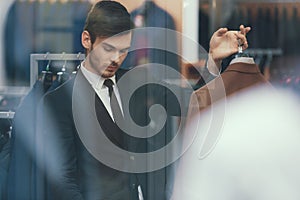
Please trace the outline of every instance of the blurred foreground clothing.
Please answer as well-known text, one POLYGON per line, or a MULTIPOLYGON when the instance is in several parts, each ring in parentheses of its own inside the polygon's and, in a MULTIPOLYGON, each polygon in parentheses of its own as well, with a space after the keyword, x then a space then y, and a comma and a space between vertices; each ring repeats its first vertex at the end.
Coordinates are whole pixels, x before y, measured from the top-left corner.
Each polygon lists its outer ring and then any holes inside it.
POLYGON ((43 186, 38 184, 38 180, 42 173, 37 161, 37 156, 39 156, 39 149, 37 149, 37 145, 39 142, 36 135, 41 134, 37 129, 39 125, 37 119, 37 112, 40 101, 46 93, 60 86, 62 82, 53 81, 51 85, 44 86, 44 81, 38 80, 29 92, 24 98, 16 110, 13 120, 10 149, 10 160, 7 184, 8 184, 7 191, 7 199, 16 200, 21 199, 25 200, 40 199, 44 197, 39 195, 38 188, 43 186))
POLYGON ((244 199, 267 200, 278 200, 285 199, 296 200, 300 198, 299 186, 300 182, 300 175, 299 171, 300 163, 299 150, 300 152, 299 115, 299 97, 287 91, 281 90, 277 92, 267 87, 258 87, 250 88, 233 97, 227 98, 226 111, 222 102, 215 103, 212 109, 206 110, 190 119, 185 134, 195 136, 186 152, 180 160, 176 175, 173 193, 172 200, 180 200, 185 199, 194 200, 199 199, 220 200, 235 200, 244 199), (219 125, 219 129, 215 129, 212 124, 217 121, 219 125))

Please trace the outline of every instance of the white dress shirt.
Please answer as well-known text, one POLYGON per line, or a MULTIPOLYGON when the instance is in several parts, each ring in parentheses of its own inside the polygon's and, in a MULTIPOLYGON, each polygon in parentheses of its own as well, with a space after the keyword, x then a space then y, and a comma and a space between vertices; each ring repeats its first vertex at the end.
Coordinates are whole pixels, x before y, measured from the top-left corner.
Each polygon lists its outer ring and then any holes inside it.
MULTIPOLYGON (((80 68, 83 74, 91 85, 95 91, 99 98, 100 98, 111 117, 114 120, 111 107, 110 104, 110 99, 108 89, 107 87, 103 85, 105 78, 102 77, 97 74, 93 73, 86 69, 84 65, 84 61, 83 61, 80 68)), ((116 84, 116 80, 115 76, 114 76, 110 78, 113 82, 114 83, 113 88, 118 101, 120 107, 123 114, 123 112, 122 105, 120 95, 116 84)))
POLYGON ((253 58, 254 57, 236 57, 238 58, 234 58, 230 63, 230 65, 236 63, 242 63, 251 64, 255 64, 255 62, 253 58))

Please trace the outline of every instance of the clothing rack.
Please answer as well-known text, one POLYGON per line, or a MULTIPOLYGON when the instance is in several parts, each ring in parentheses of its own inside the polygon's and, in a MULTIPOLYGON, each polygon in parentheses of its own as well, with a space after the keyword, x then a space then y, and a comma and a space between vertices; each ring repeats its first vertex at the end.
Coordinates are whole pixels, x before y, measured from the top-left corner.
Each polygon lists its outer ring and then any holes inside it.
POLYGON ((0 86, 0 97, 1 95, 18 96, 23 96, 27 94, 30 89, 29 87, 23 86, 0 86))
POLYGON ((245 52, 246 53, 252 56, 280 56, 283 54, 283 50, 279 48, 273 49, 272 48, 268 49, 252 48, 248 48, 250 49, 246 49, 245 52))
MULTIPOLYGON (((85 55, 81 53, 75 54, 65 54, 67 53, 57 54, 46 53, 44 54, 30 54, 30 72, 31 76, 30 81, 30 89, 29 87, 0 87, 0 95, 21 96, 25 96, 33 86, 36 81, 38 77, 38 61, 47 60, 51 61, 54 60, 71 61, 78 60, 80 61, 85 59, 85 55)), ((0 111, 0 119, 13 119, 16 112, 12 111, 0 111)))
POLYGON ((252 48, 248 49, 246 49, 245 52, 247 54, 254 58, 256 64, 260 66, 261 70, 264 71, 264 68, 269 68, 274 56, 279 56, 283 55, 283 50, 279 48, 271 49, 272 48, 266 49, 254 48, 250 49, 252 48), (263 62, 264 61, 266 62, 263 62))
POLYGON ((46 61, 44 60, 53 61, 66 61, 64 62, 71 61, 81 61, 85 59, 85 54, 83 54, 80 52, 77 54, 67 54, 63 52, 64 53, 58 54, 49 53, 41 54, 30 54, 30 87, 31 89, 38 78, 38 61, 46 61))
POLYGON ((15 112, 11 111, 4 111, 2 112, 1 110, 0 115, 0 119, 13 119, 15 112))
MULTIPOLYGON (((5 96, 14 97, 18 98, 19 97, 21 99, 29 92, 30 88, 28 87, 7 86, 0 86, 0 97, 5 96)), ((15 112, 10 110, 8 111, 3 111, 5 110, 1 111, 0 112, 0 119, 13 119, 15 112)))

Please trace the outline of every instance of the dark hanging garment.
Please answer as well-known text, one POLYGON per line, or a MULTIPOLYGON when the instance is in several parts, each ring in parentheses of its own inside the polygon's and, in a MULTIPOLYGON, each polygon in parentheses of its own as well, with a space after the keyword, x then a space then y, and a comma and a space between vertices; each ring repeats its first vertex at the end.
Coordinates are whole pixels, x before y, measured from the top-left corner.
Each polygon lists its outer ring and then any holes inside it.
POLYGON ((279 31, 278 33, 279 47, 282 48, 283 52, 287 53, 286 50, 288 50, 288 47, 285 42, 286 35, 287 33, 285 32, 290 31, 286 29, 287 27, 286 28, 287 20, 287 11, 285 7, 281 8, 283 9, 282 14, 279 20, 279 31))
POLYGON ((289 20, 288 18, 287 29, 287 39, 286 37, 287 43, 286 41, 288 48, 288 52, 293 55, 298 55, 299 50, 299 46, 297 41, 299 41, 299 24, 297 7, 293 7, 292 14, 291 18, 289 20))
POLYGON ((207 13, 201 10, 201 7, 199 10, 199 31, 198 29, 199 37, 199 43, 208 53, 209 49, 209 40, 210 42, 209 33, 209 17, 207 13))
POLYGON ((233 10, 231 15, 226 26, 228 29, 235 30, 239 27, 240 23, 241 23, 239 18, 240 16, 239 17, 240 11, 239 13, 238 7, 235 7, 233 10))
MULTIPOLYGON (((19 200, 43 199, 43 193, 40 192, 42 185, 36 183, 43 175, 44 172, 40 171, 40 167, 37 162, 39 154, 39 149, 36 148, 39 141, 36 141, 37 129, 38 126, 37 121, 37 109, 40 101, 46 93, 54 89, 54 85, 45 85, 45 82, 38 80, 28 94, 26 95, 16 111, 13 121, 11 139, 11 157, 9 169, 8 190, 8 195, 7 199, 12 200, 19 200)), ((56 87, 61 86, 58 83, 56 87)))
POLYGON ((8 170, 10 159, 10 141, 9 134, 11 125, 9 119, 0 119, 0 199, 5 199, 7 194, 7 184, 8 174, 8 170))
POLYGON ((249 44, 251 44, 251 48, 255 48, 254 44, 254 40, 257 38, 254 37, 253 30, 255 30, 254 27, 254 21, 251 8, 247 8, 247 19, 248 23, 247 25, 251 27, 252 31, 249 32, 251 33, 247 34, 247 39, 249 44))
POLYGON ((13 122, 12 134, 11 141, 11 161, 9 169, 8 190, 8 199, 22 199, 26 200, 35 199, 34 194, 34 183, 35 175, 34 173, 36 166, 34 155, 35 149, 35 138, 36 106, 43 95, 44 91, 42 82, 37 81, 31 90, 28 94, 23 100, 18 109, 16 110, 13 122))
POLYGON ((261 25, 263 22, 261 21, 262 15, 262 10, 259 6, 257 9, 257 16, 251 15, 254 19, 252 20, 250 25, 252 30, 249 34, 250 35, 252 35, 252 41, 249 41, 249 44, 251 44, 251 47, 254 48, 261 48, 261 46, 263 42, 263 38, 260 37, 264 37, 261 32, 261 25), (256 31, 253 31, 254 30, 256 31))
MULTIPOLYGON (((131 49, 135 49, 141 46, 151 46, 159 44, 163 44, 167 49, 167 46, 170 47, 176 51, 178 50, 177 43, 177 39, 174 34, 170 34, 167 30, 171 30, 176 31, 175 23, 173 17, 167 12, 163 9, 158 6, 152 1, 145 1, 140 7, 136 9, 131 12, 131 16, 132 20, 135 24, 135 28, 143 28, 148 27, 165 28, 167 31, 161 31, 164 29, 157 31, 153 29, 147 30, 146 34, 133 34, 132 45, 131 49)), ((122 68, 132 68, 141 64, 150 63, 157 63, 168 66, 180 72, 179 65, 179 59, 177 55, 173 52, 166 51, 165 49, 155 49, 143 49, 131 51, 129 53, 122 65, 122 68)), ((156 68, 153 68, 154 73, 156 68)), ((177 77, 171 77, 174 78, 179 78, 177 77)))
POLYGON ((80 42, 81 40, 81 35, 83 27, 84 27, 85 21, 86 16, 92 5, 88 2, 90 1, 73 1, 71 7, 72 5, 72 12, 73 36, 73 53, 82 52, 86 51, 85 50, 80 42))
POLYGON ((277 34, 277 25, 275 23, 274 17, 273 19, 271 15, 271 11, 268 7, 265 14, 265 24, 264 22, 265 28, 263 29, 268 30, 270 30, 270 32, 273 33, 267 36, 265 36, 266 41, 265 42, 265 48, 276 48, 277 34))
POLYGON ((6 73, 9 85, 16 85, 20 86, 29 85, 30 75, 30 53, 35 50, 33 49, 35 34, 34 36, 35 18, 35 12, 34 12, 37 2, 21 1, 15 1, 15 2, 10 9, 7 18, 5 32, 5 59, 6 73))
POLYGON ((272 41, 274 42, 274 47, 276 48, 280 48, 279 43, 279 31, 280 27, 279 20, 279 11, 277 5, 274 9, 274 34, 271 35, 274 35, 270 37, 272 37, 272 41))

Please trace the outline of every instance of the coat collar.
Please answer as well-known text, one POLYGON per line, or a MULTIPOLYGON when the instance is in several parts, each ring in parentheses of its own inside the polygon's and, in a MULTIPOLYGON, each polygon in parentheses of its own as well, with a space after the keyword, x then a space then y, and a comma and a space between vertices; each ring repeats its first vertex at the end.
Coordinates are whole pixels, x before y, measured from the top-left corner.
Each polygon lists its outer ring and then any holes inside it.
POLYGON ((259 68, 256 64, 252 64, 240 62, 235 62, 237 63, 230 64, 225 71, 225 72, 232 71, 236 71, 246 73, 261 73, 259 68))

